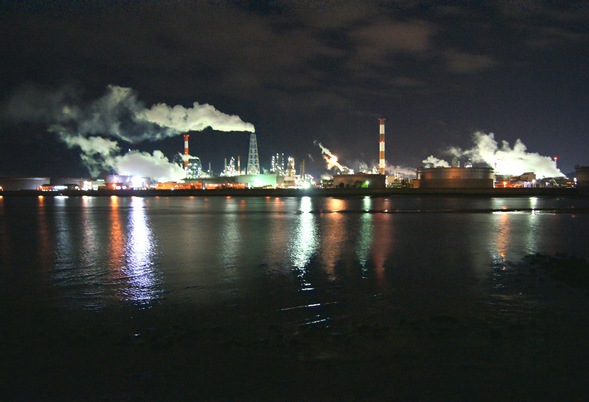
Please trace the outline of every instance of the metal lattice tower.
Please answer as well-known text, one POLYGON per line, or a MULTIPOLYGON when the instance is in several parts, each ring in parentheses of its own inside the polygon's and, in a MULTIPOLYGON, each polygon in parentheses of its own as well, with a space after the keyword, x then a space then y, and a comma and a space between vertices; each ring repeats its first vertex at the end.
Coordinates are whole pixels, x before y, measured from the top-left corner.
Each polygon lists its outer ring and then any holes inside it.
POLYGON ((260 174, 260 169, 258 151, 256 134, 252 133, 250 136, 249 151, 247 169, 247 174, 253 175, 260 174))

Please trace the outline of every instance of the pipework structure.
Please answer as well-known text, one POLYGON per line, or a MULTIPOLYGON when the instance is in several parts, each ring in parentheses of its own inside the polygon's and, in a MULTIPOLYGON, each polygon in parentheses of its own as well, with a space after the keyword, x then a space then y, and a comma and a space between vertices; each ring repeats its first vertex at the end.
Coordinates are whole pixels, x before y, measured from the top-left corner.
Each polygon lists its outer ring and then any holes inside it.
POLYGON ((379 173, 383 175, 387 174, 386 173, 385 150, 385 118, 379 118, 380 133, 379 137, 379 173))

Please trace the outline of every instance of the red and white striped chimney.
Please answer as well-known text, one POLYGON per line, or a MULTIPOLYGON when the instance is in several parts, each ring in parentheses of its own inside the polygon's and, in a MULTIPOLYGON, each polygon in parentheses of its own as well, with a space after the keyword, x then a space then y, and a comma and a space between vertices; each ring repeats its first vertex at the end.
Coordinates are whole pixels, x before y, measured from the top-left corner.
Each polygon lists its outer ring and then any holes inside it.
POLYGON ((188 168, 189 158, 189 134, 184 134, 184 153, 185 157, 184 162, 184 168, 186 169, 188 168))
POLYGON ((379 118, 380 131, 379 148, 379 173, 383 175, 386 174, 385 167, 386 169, 385 154, 385 118, 379 118))

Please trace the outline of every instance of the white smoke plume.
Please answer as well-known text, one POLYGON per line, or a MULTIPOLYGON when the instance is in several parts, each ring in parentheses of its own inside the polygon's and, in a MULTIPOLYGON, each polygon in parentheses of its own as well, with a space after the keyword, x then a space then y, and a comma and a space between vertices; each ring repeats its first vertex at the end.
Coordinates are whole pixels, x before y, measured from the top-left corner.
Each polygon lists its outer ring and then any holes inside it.
POLYGON ((219 111, 212 106, 207 104, 201 105, 195 102, 192 108, 185 108, 179 105, 173 107, 163 104, 159 104, 155 105, 150 109, 143 110, 136 114, 136 118, 156 124, 161 127, 171 128, 182 132, 193 131, 201 131, 209 127, 219 131, 236 131, 255 132, 254 126, 250 123, 243 122, 239 117, 234 115, 230 116, 219 111))
POLYGON ((473 136, 474 145, 471 149, 465 150, 458 148, 451 148, 447 151, 457 157, 466 157, 471 159, 475 163, 484 163, 494 168, 496 174, 510 176, 517 176, 527 172, 534 172, 538 178, 551 177, 561 177, 565 175, 557 168, 556 163, 551 157, 539 155, 538 153, 533 153, 527 152, 527 148, 520 139, 517 139, 512 149, 507 141, 501 141, 500 146, 495 139, 493 133, 486 134, 482 132, 475 132, 473 136))
POLYGON ((327 170, 335 169, 333 168, 338 169, 340 173, 347 174, 353 174, 354 170, 349 168, 346 166, 340 164, 337 157, 331 151, 325 147, 318 141, 314 141, 314 144, 318 145, 320 148, 324 159, 327 164, 327 170))
POLYGON ((416 176, 416 169, 404 167, 397 165, 396 166, 387 164, 386 168, 385 168, 387 175, 395 176, 396 177, 415 178, 416 176))
POLYGON ((32 86, 25 87, 15 93, 3 108, 3 116, 15 122, 41 123, 49 127, 48 131, 55 133, 70 148, 80 148, 81 158, 93 177, 98 176, 103 171, 114 169, 120 174, 124 174, 119 168, 126 171, 137 170, 142 167, 144 172, 136 172, 143 177, 151 177, 148 172, 162 172, 160 177, 178 177, 178 166, 172 163, 158 150, 152 154, 134 151, 127 157, 120 155, 120 148, 116 140, 121 140, 132 144, 144 141, 157 141, 189 131, 201 131, 209 127, 219 131, 254 131, 254 126, 241 120, 238 116, 224 114, 208 104, 202 105, 195 102, 192 108, 185 108, 181 106, 170 107, 162 103, 147 108, 138 100, 135 92, 131 88, 109 85, 103 97, 84 103, 78 91, 68 86, 55 91, 42 90, 32 86), (135 169, 129 168, 132 163, 137 164, 135 169))
POLYGON ((156 150, 151 154, 145 152, 131 151, 124 155, 115 157, 113 161, 113 166, 119 174, 124 175, 146 177, 150 177, 155 180, 160 181, 178 181, 184 178, 185 174, 184 170, 181 166, 171 163, 161 151, 156 150))
POLYGON ((50 131, 55 131, 66 145, 69 148, 79 148, 81 152, 80 156, 92 176, 97 177, 103 169, 113 168, 112 160, 120 151, 119 147, 117 142, 106 138, 92 136, 90 137, 85 137, 78 135, 72 135, 60 131, 56 128, 50 128, 50 131))
POLYGON ((444 160, 440 159, 437 158, 432 155, 431 155, 426 158, 426 159, 422 161, 423 165, 427 167, 435 167, 433 168, 440 167, 450 167, 450 164, 444 160))
MULTIPOLYGON (((403 167, 399 165, 392 165, 387 162, 385 168, 386 175, 395 177, 400 178, 412 178, 416 177, 416 169, 408 167, 403 167)), ((358 172, 368 174, 380 174, 380 169, 378 164, 373 161, 369 164, 363 161, 355 160, 353 165, 358 167, 358 172)))

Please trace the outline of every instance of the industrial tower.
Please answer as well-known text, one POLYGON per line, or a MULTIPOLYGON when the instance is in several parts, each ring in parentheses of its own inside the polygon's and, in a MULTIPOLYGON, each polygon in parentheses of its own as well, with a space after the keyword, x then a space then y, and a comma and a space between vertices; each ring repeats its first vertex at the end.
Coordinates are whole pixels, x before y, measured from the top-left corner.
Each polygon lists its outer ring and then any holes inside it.
POLYGON ((250 136, 249 151, 247 169, 247 174, 253 175, 260 174, 260 169, 258 151, 256 135, 254 132, 250 136))
POLYGON ((379 172, 382 176, 386 174, 385 149, 385 118, 379 118, 380 131, 379 148, 379 172))
POLYGON ((187 134, 182 135, 184 136, 184 167, 185 171, 188 167, 189 159, 189 134, 185 133, 187 134))

